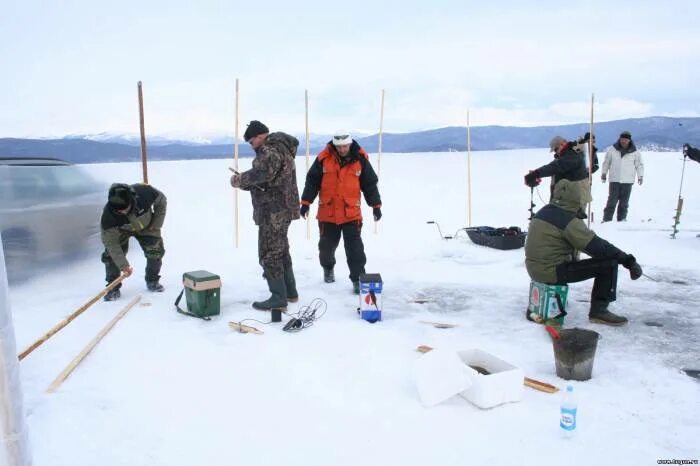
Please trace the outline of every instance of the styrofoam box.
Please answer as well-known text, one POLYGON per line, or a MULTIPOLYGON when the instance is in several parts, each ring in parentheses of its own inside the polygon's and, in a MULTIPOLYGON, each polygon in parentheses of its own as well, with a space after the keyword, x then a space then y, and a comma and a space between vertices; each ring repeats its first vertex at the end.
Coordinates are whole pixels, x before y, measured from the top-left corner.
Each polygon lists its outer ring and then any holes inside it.
POLYGON ((458 357, 467 365, 467 370, 471 375, 471 384, 459 394, 479 408, 490 408, 504 403, 520 401, 522 396, 524 375, 521 369, 506 362, 487 352, 477 349, 471 349, 457 352, 458 357), (469 366, 478 366, 486 370, 489 374, 480 374, 469 366))

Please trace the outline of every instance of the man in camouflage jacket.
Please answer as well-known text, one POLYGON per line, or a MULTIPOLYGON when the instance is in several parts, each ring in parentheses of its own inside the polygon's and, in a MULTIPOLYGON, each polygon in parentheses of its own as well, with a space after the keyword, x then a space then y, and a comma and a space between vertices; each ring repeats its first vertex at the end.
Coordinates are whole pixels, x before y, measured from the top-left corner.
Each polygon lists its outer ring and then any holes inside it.
MULTIPOLYGON (((162 192, 146 184, 136 184, 132 185, 116 183, 109 188, 108 201, 103 210, 101 221, 101 238, 106 250, 102 253, 102 260, 106 268, 106 281, 110 283, 122 273, 128 276, 134 272, 126 257, 129 240, 133 236, 139 243, 147 260, 145 275, 148 291, 162 292, 164 288, 159 282, 163 256, 165 252, 161 232, 167 210, 167 198, 162 192)), ((120 283, 103 298, 108 301, 118 299, 120 295, 120 283)))
POLYGON ((580 207, 580 184, 563 178, 555 186, 552 202, 539 210, 530 223, 525 246, 525 262, 528 273, 532 280, 548 284, 566 284, 594 278, 589 316, 591 322, 612 325, 623 325, 628 321, 625 317, 614 314, 608 310, 608 304, 616 299, 616 290, 618 263, 628 269, 632 279, 636 281, 642 274, 642 269, 631 254, 627 254, 605 240, 597 236, 576 214, 580 207), (573 261, 575 249, 590 255, 591 259, 573 261))
POLYGON ((253 217, 258 228, 258 248, 259 262, 263 269, 271 295, 267 300, 254 302, 253 307, 259 310, 286 309, 288 302, 296 302, 298 297, 287 235, 291 221, 299 218, 299 196, 296 177, 296 168, 294 160, 299 142, 292 136, 282 132, 270 133, 268 128, 261 122, 252 120, 245 131, 244 138, 253 148, 256 154, 250 170, 231 176, 232 187, 250 191, 253 208, 253 217))

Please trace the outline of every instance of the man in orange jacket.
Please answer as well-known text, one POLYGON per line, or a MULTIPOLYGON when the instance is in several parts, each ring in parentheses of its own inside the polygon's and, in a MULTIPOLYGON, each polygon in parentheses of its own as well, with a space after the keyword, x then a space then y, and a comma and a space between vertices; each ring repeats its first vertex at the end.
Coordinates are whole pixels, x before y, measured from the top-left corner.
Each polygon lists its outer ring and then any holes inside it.
POLYGON ((324 282, 329 283, 334 282, 335 251, 339 244, 342 233, 354 294, 359 294, 359 275, 365 272, 366 257, 361 236, 362 221, 360 191, 364 194, 365 200, 373 209, 373 216, 376 222, 381 218, 381 200, 377 185, 378 178, 369 161, 367 152, 354 140, 347 131, 337 131, 332 139, 320 153, 307 173, 305 187, 302 195, 300 213, 302 217, 307 218, 310 204, 319 196, 318 220, 320 233, 319 248, 319 259, 324 271, 324 282))

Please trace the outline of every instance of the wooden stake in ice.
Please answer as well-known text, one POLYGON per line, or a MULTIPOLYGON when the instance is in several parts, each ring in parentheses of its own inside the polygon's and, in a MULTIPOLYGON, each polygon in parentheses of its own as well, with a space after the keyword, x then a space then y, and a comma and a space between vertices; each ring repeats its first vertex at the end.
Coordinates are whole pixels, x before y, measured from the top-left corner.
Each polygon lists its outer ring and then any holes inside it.
POLYGON ((472 227, 472 215, 471 192, 471 141, 470 126, 469 111, 467 111, 467 220, 466 218, 468 227, 472 227))
MULTIPOLYGON (((235 83, 235 127, 234 134, 235 132, 234 153, 234 169, 236 173, 238 172, 239 142, 239 79, 237 77, 235 83)), ((235 207, 235 245, 237 249, 239 245, 239 189, 234 187, 235 207)))
POLYGON ((138 81, 137 87, 138 93, 139 112, 140 124, 140 131, 141 151, 142 161, 143 183, 148 184, 147 156, 147 152, 145 132, 144 113, 143 99, 142 82, 138 81))
MULTIPOLYGON (((380 126, 378 138, 378 152, 377 175, 381 180, 381 159, 383 144, 383 129, 384 107, 384 101, 385 91, 383 88, 381 91, 380 118, 380 126)), ((374 228, 374 233, 377 234, 378 230, 378 223, 375 219, 374 228)))
POLYGON ((126 276, 122 274, 94 297, 71 314, 62 320, 17 356, 20 361, 67 325, 110 291, 122 282, 126 276))
MULTIPOLYGON (((309 122, 308 118, 309 114, 309 107, 308 90, 305 90, 305 138, 306 160, 306 171, 308 174, 309 168, 310 151, 309 140, 309 122)), ((310 211, 306 219, 307 240, 311 238, 311 231, 310 216, 311 218, 310 211)))
MULTIPOLYGON (((591 198, 592 196, 592 177, 593 155, 593 142, 594 134, 593 130, 594 114, 594 94, 592 94, 591 97, 590 120, 588 148, 588 152, 589 160, 588 166, 589 170, 588 177, 589 186, 591 190, 591 198)), ((591 202, 589 201, 587 209, 587 226, 591 227, 590 226, 591 219, 592 215, 591 210, 591 202)))
POLYGON ((140 295, 133 299, 102 329, 70 363, 66 367, 56 378, 47 389, 47 393, 52 393, 64 382, 83 360, 95 347, 123 316, 140 301, 141 297, 140 295))

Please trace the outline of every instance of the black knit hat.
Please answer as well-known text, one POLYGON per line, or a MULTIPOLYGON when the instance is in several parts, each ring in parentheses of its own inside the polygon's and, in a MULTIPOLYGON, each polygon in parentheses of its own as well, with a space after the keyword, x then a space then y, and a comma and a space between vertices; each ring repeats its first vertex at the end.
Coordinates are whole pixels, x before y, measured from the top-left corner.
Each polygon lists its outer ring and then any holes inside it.
POLYGON ((129 185, 123 184, 113 184, 110 188, 108 195, 108 203, 110 207, 114 210, 122 210, 128 208, 131 204, 132 200, 131 189, 129 185))
POLYGON ((269 133, 268 127, 261 122, 257 120, 253 120, 249 123, 244 135, 244 139, 247 143, 251 139, 261 134, 269 133))
POLYGON ((620 134, 619 139, 623 139, 623 138, 631 140, 632 138, 631 133, 628 131, 624 131, 620 134))

